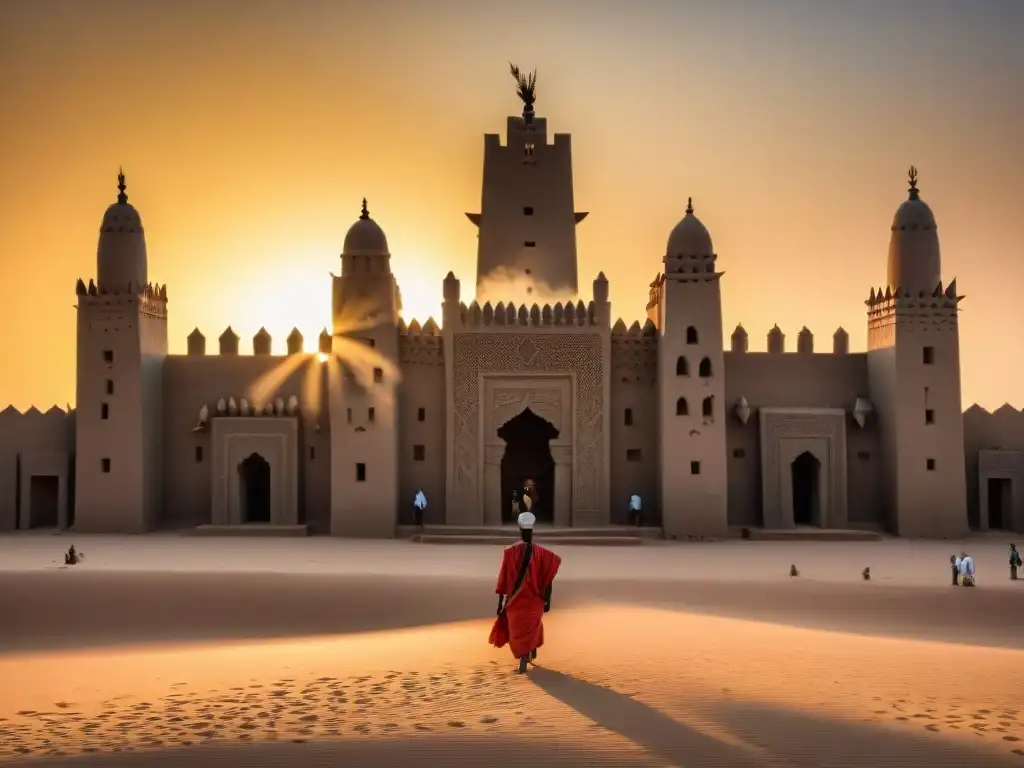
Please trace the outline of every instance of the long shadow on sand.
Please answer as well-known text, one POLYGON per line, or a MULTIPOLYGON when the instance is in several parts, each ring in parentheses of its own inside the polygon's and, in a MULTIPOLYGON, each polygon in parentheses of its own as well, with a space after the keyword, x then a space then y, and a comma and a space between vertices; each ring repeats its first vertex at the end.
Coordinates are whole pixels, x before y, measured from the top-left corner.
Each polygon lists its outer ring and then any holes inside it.
MULTIPOLYGON (((977 749, 944 739, 894 731, 874 725, 844 721, 780 708, 761 703, 721 700, 703 709, 717 724, 757 750, 736 747, 700 732, 627 695, 549 669, 539 668, 530 671, 532 683, 591 721, 630 740, 679 768, 695 765, 734 768, 779 765, 840 768, 870 766, 954 766, 977 765, 995 766, 1003 763, 997 751, 977 749)), ((1018 753, 1007 748, 1004 759, 1006 765, 1020 765, 1018 753)))
POLYGON ((699 765, 741 768, 748 766, 755 768, 764 764, 742 750, 694 730, 653 708, 626 695, 563 673, 544 668, 534 668, 529 673, 530 680, 548 694, 605 729, 612 731, 642 746, 650 752, 680 768, 694 764, 694 758, 699 755, 699 765))

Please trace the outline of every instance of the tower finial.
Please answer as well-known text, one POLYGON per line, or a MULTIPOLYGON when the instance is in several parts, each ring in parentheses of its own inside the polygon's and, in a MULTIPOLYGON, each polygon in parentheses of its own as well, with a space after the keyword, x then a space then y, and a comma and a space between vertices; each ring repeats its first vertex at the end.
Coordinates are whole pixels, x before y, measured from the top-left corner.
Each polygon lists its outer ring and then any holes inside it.
POLYGON ((123 168, 119 167, 118 180, 118 187, 119 193, 117 197, 117 202, 120 204, 126 204, 128 200, 126 193, 126 178, 123 172, 123 168))
POLYGON ((369 219, 369 214, 367 204, 367 199, 364 197, 362 200, 362 205, 360 217, 361 220, 365 220, 369 219))
POLYGON ((688 201, 686 211, 687 214, 693 214, 694 212, 693 206, 692 203, 692 197, 688 197, 688 201))
POLYGON ((915 166, 912 165, 909 169, 908 175, 909 179, 909 200, 919 200, 919 191, 917 187, 918 172, 915 166))

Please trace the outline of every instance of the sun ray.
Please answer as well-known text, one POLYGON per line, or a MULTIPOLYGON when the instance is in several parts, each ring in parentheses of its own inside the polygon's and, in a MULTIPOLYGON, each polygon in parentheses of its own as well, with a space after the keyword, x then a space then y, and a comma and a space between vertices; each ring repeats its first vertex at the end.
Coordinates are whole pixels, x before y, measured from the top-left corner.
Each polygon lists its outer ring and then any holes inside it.
POLYGON ((304 374, 302 386, 302 404, 306 413, 317 416, 321 416, 322 402, 323 364, 318 353, 307 367, 304 374))
POLYGON ((270 401, 281 386, 302 364, 310 360, 311 356, 307 354, 298 354, 285 357, 279 364, 259 377, 248 388, 249 399, 255 409, 261 409, 266 403, 270 401))

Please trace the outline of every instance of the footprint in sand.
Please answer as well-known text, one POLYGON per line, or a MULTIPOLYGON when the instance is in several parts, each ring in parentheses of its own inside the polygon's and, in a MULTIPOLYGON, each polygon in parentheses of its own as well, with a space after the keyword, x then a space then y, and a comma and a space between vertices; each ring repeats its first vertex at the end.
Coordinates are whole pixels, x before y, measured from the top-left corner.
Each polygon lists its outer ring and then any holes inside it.
POLYGON ((1007 735, 1002 737, 1004 741, 1013 742, 1017 742, 1022 740, 1018 737, 1010 735, 1007 735))

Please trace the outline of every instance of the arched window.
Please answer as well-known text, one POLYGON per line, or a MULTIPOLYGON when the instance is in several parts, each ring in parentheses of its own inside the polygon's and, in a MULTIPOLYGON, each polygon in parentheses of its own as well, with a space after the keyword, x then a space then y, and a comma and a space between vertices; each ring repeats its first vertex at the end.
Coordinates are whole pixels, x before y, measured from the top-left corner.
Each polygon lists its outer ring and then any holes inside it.
POLYGON ((684 397, 680 397, 677 401, 676 406, 676 416, 683 416, 688 415, 688 405, 687 401, 684 397))
POLYGON ((689 376, 689 369, 688 362, 686 358, 681 356, 677 359, 676 370, 676 376, 689 376))
POLYGON ((713 416, 713 397, 709 396, 704 398, 702 405, 702 413, 703 417, 708 418, 713 416))
POLYGON ((699 368, 699 376, 703 378, 707 378, 712 376, 712 365, 709 358, 705 357, 700 361, 699 368))
POLYGON ((689 345, 693 345, 698 344, 698 334, 697 329, 693 326, 689 326, 686 331, 686 343, 689 345))

